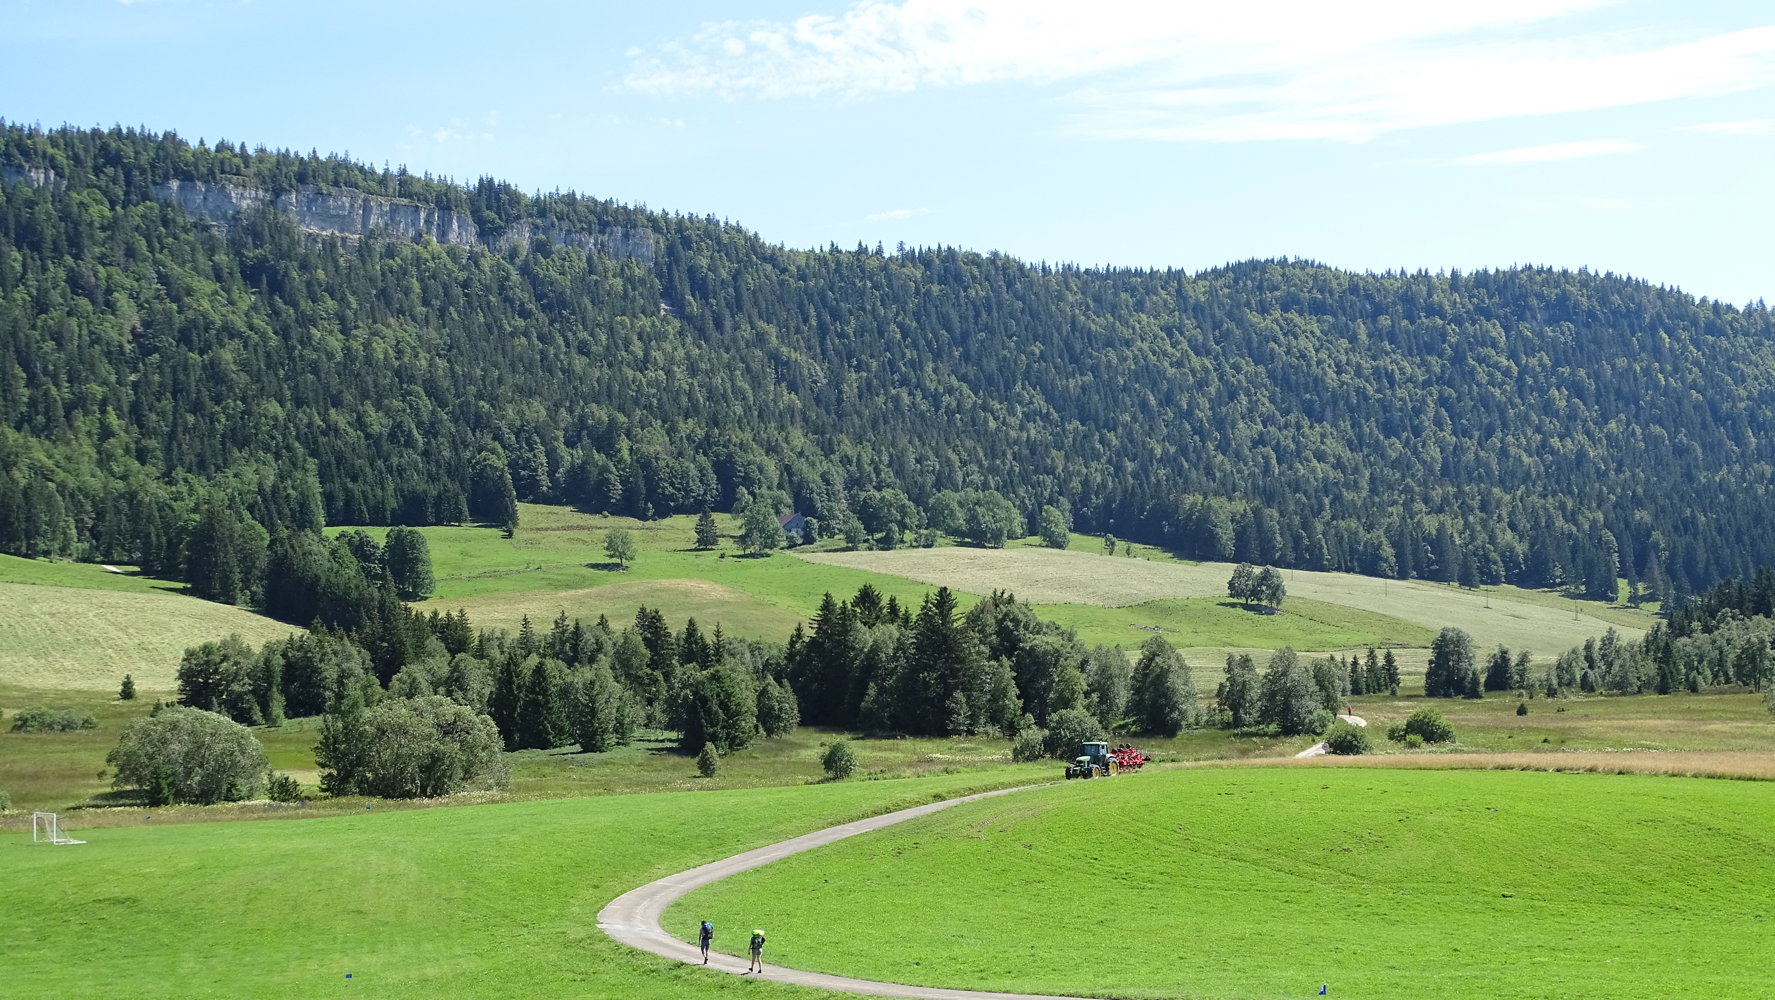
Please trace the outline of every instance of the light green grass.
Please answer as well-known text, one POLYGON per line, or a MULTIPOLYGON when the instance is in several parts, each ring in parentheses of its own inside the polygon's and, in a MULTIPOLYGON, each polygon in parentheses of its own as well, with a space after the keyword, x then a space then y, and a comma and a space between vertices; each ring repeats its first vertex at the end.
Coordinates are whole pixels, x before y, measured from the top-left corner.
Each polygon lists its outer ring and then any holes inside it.
POLYGON ((1527 701, 1528 715, 1515 715, 1518 699, 1496 692, 1481 700, 1369 696, 1351 698, 1357 714, 1367 719, 1378 749, 1396 751, 1403 749, 1382 739, 1387 726, 1426 706, 1440 712, 1456 730, 1457 744, 1443 748, 1450 751, 1523 752, 1572 750, 1759 751, 1775 749, 1775 726, 1759 695, 1715 693, 1692 695, 1539 699, 1527 701))
POLYGON ((698 919, 769 931, 768 963, 945 987, 1129 997, 1265 998, 1313 995, 1329 983, 1329 995, 1397 1000, 1482 998, 1763 997, 1775 989, 1768 897, 1775 891, 1775 783, 1521 773, 1260 768, 1161 772, 1047 788, 968 805, 770 865, 699 891, 667 911, 668 927, 687 936, 698 919))
POLYGON ((0 683, 47 689, 114 690, 128 672, 144 693, 173 690, 177 668, 185 648, 237 632, 253 646, 295 631, 289 626, 242 609, 170 593, 118 591, 0 582, 0 683))
POLYGON ((576 590, 511 592, 473 597, 437 599, 421 607, 442 612, 466 611, 475 627, 518 631, 525 615, 538 627, 546 626, 559 613, 591 623, 604 615, 617 630, 632 621, 641 606, 666 609, 668 620, 678 624, 691 617, 710 628, 719 622, 726 633, 783 642, 806 615, 750 596, 731 587, 696 579, 626 580, 576 590))
MULTIPOLYGON (((1083 604, 1123 609, 1153 601, 1197 597, 1223 597, 1234 566, 1227 563, 1188 563, 1164 557, 1140 558, 1109 557, 1079 549, 1062 551, 1016 544, 999 550, 954 547, 880 552, 813 552, 800 557, 820 564, 886 573, 979 593, 998 587, 1038 605, 1083 604)), ((1348 607, 1433 630, 1448 626, 1465 629, 1482 648, 1502 644, 1548 659, 1614 626, 1627 638, 1637 638, 1655 622, 1648 612, 1559 598, 1554 595, 1501 587, 1475 591, 1424 581, 1390 581, 1350 574, 1285 570, 1288 597, 1283 611, 1300 598, 1348 607)), ((1262 645, 1248 642, 1227 645, 1262 645)))
MULTIPOLYGON (((1279 615, 1260 615, 1220 597, 1158 599, 1124 607, 1077 604, 1036 604, 1036 615, 1074 629, 1086 644, 1102 643, 1134 648, 1156 633, 1180 648, 1220 651, 1233 648, 1259 648, 1267 652, 1287 645, 1300 650, 1341 650, 1367 645, 1427 646, 1436 633, 1424 626, 1362 609, 1303 598, 1289 600, 1279 615)), ((1223 651, 1212 663, 1217 669, 1224 658, 1223 651)))
POLYGON ((34 847, 15 830, 0 841, 0 934, 6 945, 6 995, 17 1000, 95 996, 147 998, 292 998, 345 995, 385 998, 624 998, 805 997, 817 994, 692 968, 620 947, 596 929, 597 910, 618 894, 660 876, 784 838, 897 807, 993 786, 974 775, 710 793, 701 792, 408 811, 360 811, 351 816, 270 822, 157 825, 80 832, 84 847, 34 847))
POLYGON ((29 559, 8 555, 0 555, 0 583, 38 584, 62 587, 140 593, 182 592, 187 588, 183 583, 145 575, 132 566, 116 566, 117 573, 95 564, 29 559))
MULTIPOLYGON (((421 611, 466 609, 474 623, 514 629, 524 615, 543 623, 563 611, 589 621, 604 613, 618 627, 631 620, 639 605, 661 608, 675 624, 693 616, 707 629, 718 621, 729 634, 784 642, 795 625, 813 613, 825 592, 847 599, 865 583, 914 607, 933 586, 901 577, 807 563, 781 551, 761 558, 741 555, 731 536, 735 521, 724 514, 715 518, 724 533, 720 549, 700 552, 694 548, 694 516, 683 515, 650 522, 580 513, 566 508, 521 504, 520 527, 509 540, 496 529, 476 526, 424 527, 438 584, 433 599, 416 605, 421 611), (623 572, 610 564, 603 550, 604 535, 613 527, 627 528, 638 543, 639 555, 623 572)), ((363 528, 380 540, 386 528, 363 528)))

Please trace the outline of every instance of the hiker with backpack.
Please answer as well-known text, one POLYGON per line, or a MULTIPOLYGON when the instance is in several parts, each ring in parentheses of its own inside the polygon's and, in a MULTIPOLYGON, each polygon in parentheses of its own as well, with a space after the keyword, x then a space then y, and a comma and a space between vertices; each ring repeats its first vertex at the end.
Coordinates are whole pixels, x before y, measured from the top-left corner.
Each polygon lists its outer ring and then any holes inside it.
POLYGON ((707 965, 714 932, 712 922, 706 920, 701 922, 699 933, 699 945, 703 960, 703 964, 707 965))
POLYGON ((755 929, 752 934, 749 945, 749 951, 751 963, 747 973, 756 972, 762 973, 762 953, 765 942, 764 932, 760 929, 755 929))

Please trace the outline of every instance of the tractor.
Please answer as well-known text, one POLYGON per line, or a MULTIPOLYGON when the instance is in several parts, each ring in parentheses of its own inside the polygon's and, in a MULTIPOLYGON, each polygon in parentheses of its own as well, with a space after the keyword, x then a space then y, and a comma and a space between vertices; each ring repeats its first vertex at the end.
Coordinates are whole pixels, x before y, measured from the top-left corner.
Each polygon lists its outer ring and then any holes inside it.
POLYGON ((1111 776, 1119 773, 1137 770, 1150 759, 1134 747, 1124 744, 1118 745, 1112 750, 1109 743, 1101 740, 1082 743, 1080 755, 1067 765, 1064 776, 1068 779, 1079 778, 1087 779, 1100 776, 1111 776))

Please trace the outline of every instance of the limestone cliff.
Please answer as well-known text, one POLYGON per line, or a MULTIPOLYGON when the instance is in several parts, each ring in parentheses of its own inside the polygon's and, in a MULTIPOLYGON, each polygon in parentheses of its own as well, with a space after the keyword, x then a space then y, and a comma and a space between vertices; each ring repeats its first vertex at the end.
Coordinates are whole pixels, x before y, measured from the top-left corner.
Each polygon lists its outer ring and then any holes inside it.
MULTIPOLYGON (((268 205, 293 217, 299 228, 316 233, 358 238, 377 233, 394 239, 411 240, 426 234, 440 243, 501 248, 525 244, 537 237, 595 252, 637 258, 651 263, 655 253, 654 235, 647 231, 613 227, 594 233, 565 230, 528 221, 515 222, 495 239, 485 239, 472 219, 451 210, 344 189, 324 190, 308 186, 275 195, 261 188, 236 183, 175 180, 156 185, 156 197, 178 204, 190 218, 226 227, 241 213, 268 205)), ((59 181, 53 172, 43 168, 0 166, 0 180, 50 187, 59 181)))

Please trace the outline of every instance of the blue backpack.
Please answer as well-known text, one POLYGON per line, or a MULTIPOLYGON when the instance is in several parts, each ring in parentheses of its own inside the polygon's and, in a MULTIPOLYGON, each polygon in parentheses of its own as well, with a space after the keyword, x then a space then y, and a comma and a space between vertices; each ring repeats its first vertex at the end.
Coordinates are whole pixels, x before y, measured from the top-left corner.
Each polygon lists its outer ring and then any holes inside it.
POLYGON ((707 921, 701 922, 700 935, 701 940, 706 942, 712 939, 713 935, 713 926, 711 922, 707 921))

